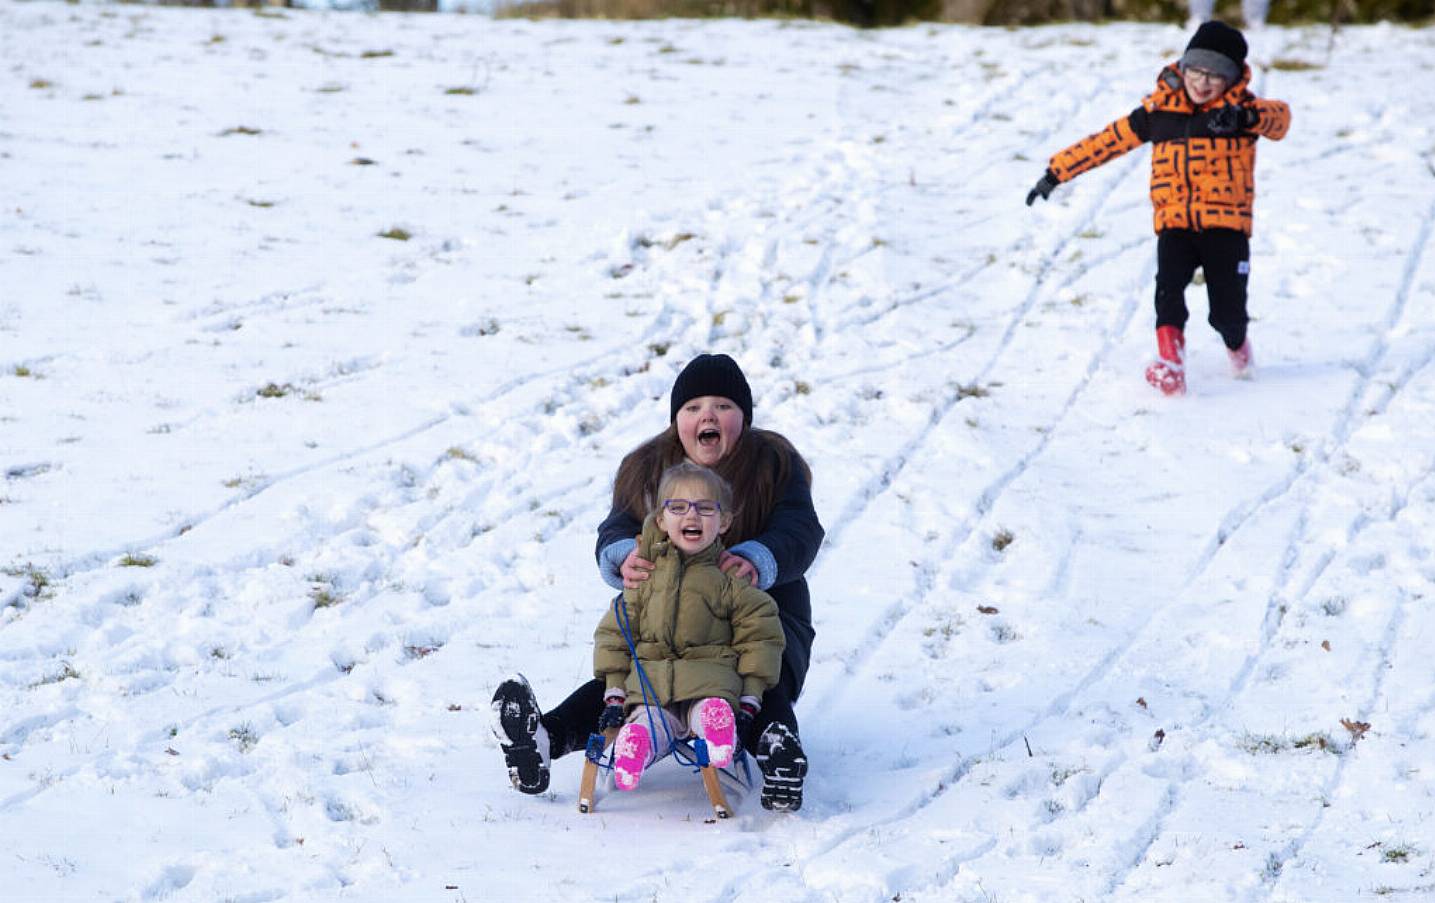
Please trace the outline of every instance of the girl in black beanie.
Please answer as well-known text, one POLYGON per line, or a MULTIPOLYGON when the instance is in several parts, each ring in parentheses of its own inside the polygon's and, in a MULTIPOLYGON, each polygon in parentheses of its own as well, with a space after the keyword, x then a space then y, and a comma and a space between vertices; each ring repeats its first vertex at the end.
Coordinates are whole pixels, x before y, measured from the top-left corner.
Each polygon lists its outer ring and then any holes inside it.
MULTIPOLYGON (((669 467, 685 460, 714 470, 732 486, 736 507, 725 539, 733 544, 719 557, 719 568, 748 579, 776 601, 785 640, 779 683, 763 695, 758 710, 738 715, 741 744, 755 757, 763 778, 760 802, 768 809, 791 811, 800 808, 807 765, 793 708, 806 678, 814 635, 806 574, 825 536, 812 504, 810 468, 785 436, 751 426, 754 398, 742 369, 726 354, 702 354, 690 361, 675 380, 670 396, 670 426, 625 456, 614 482, 612 510, 598 529, 596 556, 601 576, 614 589, 634 588, 648 578, 654 564, 637 556, 637 541, 645 513, 654 507, 660 475, 669 467)), ((604 682, 596 679, 580 687, 554 709, 542 714, 532 690, 520 674, 500 685, 493 699, 499 737, 514 788, 526 793, 542 793, 548 786, 550 758, 583 749, 604 711, 604 682)))

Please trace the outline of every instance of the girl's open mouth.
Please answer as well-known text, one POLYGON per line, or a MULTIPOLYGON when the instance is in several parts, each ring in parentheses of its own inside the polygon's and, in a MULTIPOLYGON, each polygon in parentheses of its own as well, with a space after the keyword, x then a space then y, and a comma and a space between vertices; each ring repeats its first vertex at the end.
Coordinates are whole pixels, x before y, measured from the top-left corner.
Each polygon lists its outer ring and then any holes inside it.
POLYGON ((707 428, 700 431, 697 435, 697 440, 700 446, 713 446, 718 444, 721 439, 721 435, 720 431, 714 428, 707 428))
POLYGON ((700 526, 686 526, 682 528, 682 534, 685 538, 692 539, 700 539, 704 533, 700 526))

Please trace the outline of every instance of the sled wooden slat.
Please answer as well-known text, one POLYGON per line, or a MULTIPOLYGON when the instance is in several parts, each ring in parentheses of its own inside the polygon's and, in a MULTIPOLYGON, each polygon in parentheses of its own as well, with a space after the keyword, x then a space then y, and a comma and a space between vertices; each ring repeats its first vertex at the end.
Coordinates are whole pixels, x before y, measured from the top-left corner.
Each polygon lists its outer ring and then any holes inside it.
POLYGON ((710 765, 701 768, 702 780, 716 817, 720 819, 725 819, 730 817, 732 813, 719 781, 718 770, 710 765))
POLYGON ((594 749, 599 735, 593 735, 590 740, 589 748, 586 753, 580 784, 578 807, 580 813, 589 814, 594 810, 597 778, 603 751, 612 744, 618 732, 616 728, 610 728, 602 733, 602 745, 594 749))

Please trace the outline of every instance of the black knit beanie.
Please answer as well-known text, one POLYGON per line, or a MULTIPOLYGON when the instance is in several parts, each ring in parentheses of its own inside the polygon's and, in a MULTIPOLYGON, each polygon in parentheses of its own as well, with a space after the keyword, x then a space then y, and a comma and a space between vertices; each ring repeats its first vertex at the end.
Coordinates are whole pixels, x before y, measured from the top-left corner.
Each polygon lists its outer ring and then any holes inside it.
POLYGON ((1236 82, 1242 74, 1247 53, 1247 43, 1240 31, 1218 20, 1212 20, 1202 23, 1189 43, 1181 60, 1182 68, 1192 67, 1209 70, 1223 76, 1228 84, 1236 82))
POLYGON ((727 354, 701 354, 690 361, 677 377, 672 388, 670 406, 670 422, 675 421, 677 412, 690 400, 704 396, 717 396, 726 398, 736 403, 743 413, 745 426, 751 424, 753 405, 751 390, 743 372, 735 361, 727 354))

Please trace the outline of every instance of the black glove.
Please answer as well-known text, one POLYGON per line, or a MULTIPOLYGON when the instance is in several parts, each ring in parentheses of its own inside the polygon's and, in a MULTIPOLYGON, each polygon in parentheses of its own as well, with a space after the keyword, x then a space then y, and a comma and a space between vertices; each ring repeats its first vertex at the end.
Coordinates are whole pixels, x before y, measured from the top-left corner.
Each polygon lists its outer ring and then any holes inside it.
POLYGON ((623 703, 610 700, 604 709, 598 722, 598 727, 600 731, 620 728, 625 720, 625 707, 623 703))
POLYGON ((749 703, 742 703, 735 716, 736 734, 738 742, 741 745, 752 730, 756 715, 758 710, 749 703))
POLYGON ((1048 169, 1029 192, 1026 198, 1026 205, 1030 207, 1039 196, 1044 200, 1049 198, 1051 192, 1060 182, 1052 171, 1048 169))
POLYGON ((1259 120, 1259 114, 1255 109, 1240 105, 1226 104, 1208 113, 1207 128, 1213 135, 1226 136, 1253 128, 1259 120))

